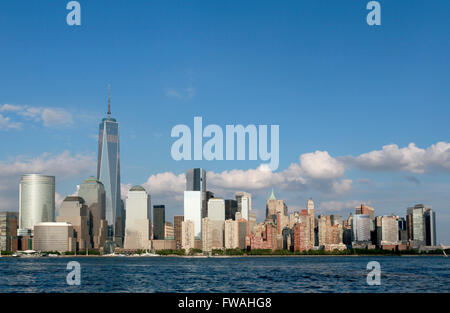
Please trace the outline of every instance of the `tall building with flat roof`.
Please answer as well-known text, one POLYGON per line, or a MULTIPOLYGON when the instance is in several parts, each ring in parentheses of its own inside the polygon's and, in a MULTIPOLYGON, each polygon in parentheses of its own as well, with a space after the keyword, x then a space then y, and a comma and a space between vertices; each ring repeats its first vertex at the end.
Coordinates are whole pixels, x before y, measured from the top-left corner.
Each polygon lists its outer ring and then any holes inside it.
POLYGON ((224 199, 220 198, 212 198, 208 200, 208 217, 210 220, 214 220, 225 221, 225 203, 224 199))
POLYGON ((379 218, 381 225, 377 227, 377 242, 378 246, 387 245, 397 245, 399 238, 398 221, 396 216, 383 216, 379 218))
POLYGON ((106 198, 105 190, 103 184, 99 180, 92 176, 87 179, 83 180, 77 195, 83 198, 88 209, 90 224, 91 246, 96 249, 103 247, 108 235, 108 223, 106 220, 106 208, 105 204, 106 198))
POLYGON ((182 234, 181 239, 182 243, 181 246, 185 251, 188 254, 189 250, 195 248, 195 229, 193 221, 189 220, 184 220, 186 221, 182 221, 182 234))
POLYGON ((151 248, 151 197, 142 186, 133 186, 128 192, 126 199, 126 222, 125 233, 124 248, 136 250, 139 249, 145 250, 151 248))
POLYGON ((195 169, 190 169, 186 171, 186 191, 197 191, 206 192, 206 172, 204 169, 200 168, 193 168, 195 169))
POLYGON ((225 240, 225 248, 228 249, 235 249, 239 247, 239 225, 237 221, 230 219, 229 219, 225 221, 225 228, 224 232, 225 240))
POLYGON ((215 249, 224 249, 224 229, 225 221, 217 220, 212 220, 209 218, 202 218, 202 248, 203 252, 210 252, 215 249))
POLYGON ((352 219, 352 241, 357 242, 369 242, 371 238, 370 235, 371 220, 370 215, 364 214, 355 214, 352 219))
POLYGON ((164 227, 164 239, 167 240, 174 240, 174 227, 172 223, 170 222, 165 222, 164 227))
POLYGON ((17 232, 19 216, 18 212, 0 212, 0 250, 5 251, 10 251, 14 252, 14 251, 18 250, 18 243, 17 232))
POLYGON ((154 205, 153 208, 153 239, 158 240, 165 240, 164 235, 165 215, 165 206, 163 205, 154 205))
POLYGON ((77 241, 77 250, 83 250, 92 248, 91 245, 91 240, 90 236, 89 229, 90 222, 88 209, 85 204, 84 199, 78 196, 67 196, 63 201, 59 209, 59 214, 55 221, 60 222, 66 222, 72 225, 74 232, 74 236, 77 241))
POLYGON ((184 191, 184 215, 185 221, 189 220, 194 223, 194 234, 197 239, 200 239, 202 234, 202 223, 201 221, 203 217, 202 213, 203 211, 204 198, 205 193, 198 191, 184 191))
POLYGON ((19 228, 22 230, 27 230, 32 231, 35 225, 42 222, 55 222, 55 177, 37 174, 25 174, 27 175, 22 175, 19 190, 19 228))
POLYGON ((226 199, 225 202, 225 218, 226 220, 230 219, 235 220, 235 215, 237 211, 237 201, 233 199, 226 199))
POLYGON ((184 216, 182 215, 177 215, 179 216, 174 216, 174 237, 177 251, 179 249, 181 249, 182 237, 182 223, 184 220, 184 216))
POLYGON ((237 192, 235 195, 236 200, 237 204, 237 211, 241 213, 242 214, 242 218, 246 219, 248 222, 250 214, 250 213, 252 209, 252 198, 250 193, 244 192, 237 192))
POLYGON ((425 231, 426 245, 429 246, 435 246, 437 245, 436 234, 436 229, 435 212, 430 208, 428 208, 425 212, 425 231))
POLYGON ((106 219, 108 223, 108 234, 109 240, 115 241, 120 246, 122 246, 124 237, 124 216, 122 216, 124 212, 121 199, 120 155, 119 142, 119 124, 115 119, 111 117, 110 104, 110 97, 108 93, 108 108, 107 117, 103 119, 99 125, 98 150, 97 179, 103 183, 105 191, 105 197, 106 219))

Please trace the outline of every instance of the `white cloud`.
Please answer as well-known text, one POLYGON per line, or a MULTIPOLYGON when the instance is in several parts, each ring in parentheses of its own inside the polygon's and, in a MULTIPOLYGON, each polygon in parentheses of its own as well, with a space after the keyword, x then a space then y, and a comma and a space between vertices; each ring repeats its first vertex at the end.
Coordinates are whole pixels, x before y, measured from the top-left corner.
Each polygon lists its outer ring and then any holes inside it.
MULTIPOLYGON (((56 177, 57 188, 59 180, 65 180, 81 176, 87 176, 95 171, 96 165, 95 158, 91 155, 84 155, 80 154, 72 155, 67 151, 65 151, 58 155, 53 155, 46 153, 34 158, 20 156, 8 161, 0 161, 0 211, 18 209, 18 188, 21 175, 33 173, 51 175, 56 177)), ((56 199, 59 204, 65 198, 57 193, 56 199)))
POLYGON ((357 206, 362 204, 363 203, 369 204, 368 203, 370 202, 357 200, 353 200, 337 201, 333 200, 331 201, 325 201, 320 203, 320 208, 326 211, 337 212, 343 211, 345 210, 349 210, 353 211, 357 206))
POLYGON ((417 147, 414 143, 410 143, 407 147, 401 148, 394 144, 383 146, 381 150, 377 150, 362 154, 356 157, 348 157, 344 158, 345 161, 364 170, 383 171, 400 171, 409 172, 417 174, 421 174, 436 169, 450 171, 450 143, 442 142, 438 142, 425 149, 417 147))
MULTIPOLYGON (((69 112, 63 109, 59 108, 37 107, 30 106, 26 105, 18 105, 4 104, 0 106, 0 112, 5 112, 14 114, 26 120, 31 120, 35 122, 42 122, 44 126, 48 127, 59 126, 67 126, 73 124, 72 116, 69 112)), ((21 123, 15 123, 12 125, 21 125, 21 123)), ((0 130, 2 123, 0 117, 0 130)), ((6 119, 10 120, 10 117, 6 117, 6 119)))
POLYGON ((5 130, 14 129, 20 129, 22 126, 22 124, 18 122, 12 122, 9 117, 4 117, 1 113, 0 116, 0 129, 7 129, 5 130))

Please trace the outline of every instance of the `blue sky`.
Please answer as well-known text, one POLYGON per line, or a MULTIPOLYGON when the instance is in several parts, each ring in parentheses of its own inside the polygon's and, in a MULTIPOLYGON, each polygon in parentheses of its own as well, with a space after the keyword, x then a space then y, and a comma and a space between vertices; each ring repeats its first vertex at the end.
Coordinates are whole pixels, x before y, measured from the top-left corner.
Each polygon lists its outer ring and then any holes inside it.
POLYGON ((107 101, 107 84, 111 83, 112 115, 120 121, 122 182, 125 186, 145 183, 155 202, 167 203, 167 217, 182 213, 181 175, 187 168, 200 167, 213 172, 210 185, 219 196, 229 197, 242 186, 248 186, 262 218, 265 199, 273 186, 278 197, 284 198, 291 209, 303 208, 308 197, 313 197, 323 212, 338 213, 346 217, 356 203, 363 201, 373 204, 377 214, 405 214, 407 207, 419 202, 431 205, 438 215, 438 241, 450 243, 450 198, 448 191, 450 180, 449 112, 450 52, 450 3, 446 1, 381 1, 382 26, 371 27, 366 24, 366 1, 81 1, 82 26, 69 27, 66 23, 66 1, 7 1, 0 2, 0 109, 0 154, 1 210, 17 210, 18 177, 26 170, 56 175, 58 196, 71 195, 84 177, 95 173, 98 123, 105 114, 107 101), (202 116, 204 124, 280 124, 280 157, 279 176, 257 172, 260 161, 174 161, 170 155, 172 127, 178 124, 193 125, 193 116, 202 116), (311 170, 323 168, 324 173, 311 172, 311 170), (382 150, 384 146, 393 144, 398 146, 382 150), (235 189, 228 183, 236 180, 235 189), (250 187, 249 180, 258 182, 250 187))

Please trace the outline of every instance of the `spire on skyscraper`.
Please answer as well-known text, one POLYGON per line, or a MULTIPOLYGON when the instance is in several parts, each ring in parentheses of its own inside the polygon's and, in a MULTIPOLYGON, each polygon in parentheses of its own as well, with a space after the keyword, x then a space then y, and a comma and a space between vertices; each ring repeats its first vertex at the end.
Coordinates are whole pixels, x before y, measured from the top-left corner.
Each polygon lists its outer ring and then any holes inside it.
POLYGON ((269 200, 276 200, 276 196, 275 198, 273 187, 272 190, 269 200))
POLYGON ((108 110, 107 115, 108 113, 108 118, 109 120, 111 116, 110 103, 110 84, 108 84, 108 110))

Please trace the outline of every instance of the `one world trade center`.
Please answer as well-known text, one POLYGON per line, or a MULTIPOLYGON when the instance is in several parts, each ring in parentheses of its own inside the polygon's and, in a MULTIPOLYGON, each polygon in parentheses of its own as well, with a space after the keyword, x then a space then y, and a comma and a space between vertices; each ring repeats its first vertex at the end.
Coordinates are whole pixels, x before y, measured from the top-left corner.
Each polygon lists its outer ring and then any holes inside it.
POLYGON ((111 117, 110 93, 108 85, 108 107, 107 118, 103 118, 99 126, 98 156, 97 177, 104 185, 106 197, 106 219, 108 223, 108 240, 115 242, 117 245, 122 246, 123 241, 124 215, 124 210, 120 192, 121 188, 120 179, 120 162, 119 139, 119 124, 115 119, 111 117))

